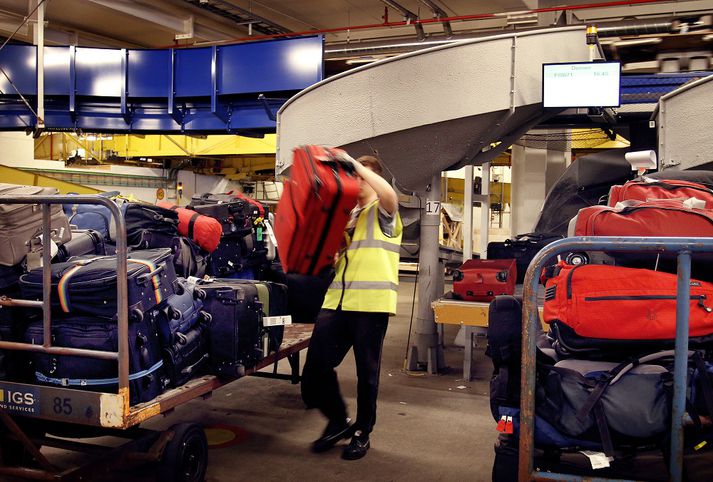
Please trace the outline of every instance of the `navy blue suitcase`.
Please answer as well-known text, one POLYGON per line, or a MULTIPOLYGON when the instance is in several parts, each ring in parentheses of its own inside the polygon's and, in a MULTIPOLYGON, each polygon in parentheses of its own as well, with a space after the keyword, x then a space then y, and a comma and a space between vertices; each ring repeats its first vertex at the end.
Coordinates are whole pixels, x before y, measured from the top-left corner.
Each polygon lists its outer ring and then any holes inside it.
POLYGON ((165 371, 168 386, 175 387, 181 386, 194 377, 204 372, 208 367, 209 355, 208 329, 206 324, 200 323, 184 333, 177 332, 173 338, 172 343, 164 346, 163 353, 165 371))
POLYGON ((204 311, 203 300, 205 293, 183 278, 177 278, 178 291, 167 298, 166 302, 149 310, 146 314, 154 320, 157 325, 162 345, 166 346, 174 343, 177 334, 185 334, 200 322, 210 323, 211 316, 208 312, 204 311))
MULTIPOLYGON (((36 382, 47 385, 62 386, 75 389, 116 393, 118 388, 118 363, 114 361, 102 360, 85 357, 31 353, 33 375, 36 382)), ((143 320, 129 324, 129 343, 130 401, 132 405, 149 401, 156 397, 163 391, 165 379, 161 350, 157 328, 148 317, 143 320)), ((52 334, 54 346, 117 352, 118 347, 117 322, 110 320, 100 320, 90 317, 77 317, 54 321, 52 334)), ((30 323, 25 334, 25 341, 34 344, 43 344, 43 330, 42 321, 30 323)))
MULTIPOLYGON (((117 277, 115 256, 78 258, 74 261, 52 264, 52 289, 51 298, 53 313, 63 315, 90 315, 106 318, 114 318, 117 312, 116 289, 117 277)), ((128 303, 130 320, 142 319, 144 313, 176 292, 177 284, 172 254, 170 248, 135 251, 128 254, 128 303)), ((23 298, 34 300, 42 300, 42 268, 31 271, 20 278, 20 286, 23 298)))
POLYGON ((200 284, 200 289, 205 292, 204 310, 210 313, 212 318, 208 328, 209 352, 214 372, 221 377, 232 378, 243 376, 246 369, 255 365, 258 360, 262 358, 261 337, 261 320, 263 307, 259 300, 257 290, 255 286, 220 282, 200 284))

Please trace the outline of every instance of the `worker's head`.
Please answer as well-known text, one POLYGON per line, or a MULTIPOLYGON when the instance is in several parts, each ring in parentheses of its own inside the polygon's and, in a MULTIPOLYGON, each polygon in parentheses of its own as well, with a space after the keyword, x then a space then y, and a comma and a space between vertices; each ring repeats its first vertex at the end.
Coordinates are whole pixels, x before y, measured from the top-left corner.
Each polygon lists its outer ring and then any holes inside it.
MULTIPOLYGON (((366 155, 358 158, 355 160, 365 167, 383 177, 383 168, 377 157, 366 155)), ((360 177, 359 179, 360 185, 360 191, 359 195, 360 203, 364 201, 369 200, 375 196, 376 194, 369 184, 360 177)))

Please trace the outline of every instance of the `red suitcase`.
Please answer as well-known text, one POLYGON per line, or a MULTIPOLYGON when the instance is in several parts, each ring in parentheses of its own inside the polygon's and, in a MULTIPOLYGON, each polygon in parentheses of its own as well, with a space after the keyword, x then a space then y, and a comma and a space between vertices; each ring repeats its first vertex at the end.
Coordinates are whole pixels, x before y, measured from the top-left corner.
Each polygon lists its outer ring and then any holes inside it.
POLYGON ((324 268, 331 265, 343 239, 343 231, 349 220, 351 210, 355 207, 360 189, 358 179, 350 165, 339 160, 340 150, 316 146, 302 146, 294 150, 293 159, 289 180, 284 183, 284 190, 276 210, 274 231, 277 239, 278 249, 284 270, 289 273, 316 275, 324 268))
POLYGON ((681 180, 660 180, 646 179, 648 180, 629 181, 622 185, 615 185, 610 188, 608 203, 609 206, 615 206, 618 202, 630 200, 645 201, 653 199, 687 199, 693 197, 705 201, 705 205, 706 209, 713 209, 713 190, 700 183, 681 180))
POLYGON ((472 259, 465 262, 461 267, 454 271, 453 278, 453 289, 455 297, 463 300, 489 302, 499 295, 513 295, 517 276, 516 259, 510 259, 472 259))
POLYGON ((644 236, 685 237, 713 237, 713 211, 706 209, 698 209, 685 207, 682 200, 676 199, 643 202, 629 201, 632 205, 618 209, 606 206, 592 206, 581 209, 570 225, 570 236, 644 236))

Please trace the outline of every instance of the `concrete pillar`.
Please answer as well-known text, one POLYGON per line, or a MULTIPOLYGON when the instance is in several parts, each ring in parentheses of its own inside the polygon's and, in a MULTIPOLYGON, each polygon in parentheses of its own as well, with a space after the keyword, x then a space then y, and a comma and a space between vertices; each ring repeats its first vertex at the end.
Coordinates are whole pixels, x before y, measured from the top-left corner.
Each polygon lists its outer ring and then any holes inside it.
POLYGON ((413 337, 414 345, 410 348, 408 365, 411 371, 426 366, 430 373, 437 373, 438 369, 443 366, 443 353, 439 341, 431 303, 443 294, 444 276, 444 267, 439 260, 439 242, 438 237, 440 221, 441 177, 439 173, 432 178, 430 190, 422 194, 422 212, 420 228, 419 266, 418 281, 418 302, 415 332, 413 337))
POLYGON ((480 255, 480 259, 487 259, 487 247, 489 239, 490 219, 490 161, 482 164, 481 203, 481 212, 480 247, 479 251, 480 255))

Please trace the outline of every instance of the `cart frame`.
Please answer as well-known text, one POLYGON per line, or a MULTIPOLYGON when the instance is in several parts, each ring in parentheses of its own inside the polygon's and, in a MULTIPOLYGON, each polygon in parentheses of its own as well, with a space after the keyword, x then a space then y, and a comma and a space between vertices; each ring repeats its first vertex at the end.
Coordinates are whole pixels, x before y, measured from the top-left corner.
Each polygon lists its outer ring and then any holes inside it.
POLYGON ((673 482, 681 482, 683 469, 683 427, 686 404, 686 372, 688 364, 690 275, 692 253, 713 252, 713 238, 649 237, 574 237, 556 241, 543 248, 532 260, 527 270, 524 283, 523 304, 521 386, 521 424, 519 443, 519 481, 542 480, 612 480, 538 471, 534 471, 534 437, 536 362, 536 347, 537 331, 540 326, 537 301, 540 275, 544 262, 552 257, 568 252, 591 251, 624 252, 630 251, 660 254, 665 253, 677 255, 677 278, 676 332, 674 362, 674 381, 671 435, 670 476, 673 482))
MULTIPOLYGON (((0 305, 43 309, 43 346, 17 342, 0 341, 0 350, 17 350, 62 355, 71 355, 117 361, 119 376, 118 393, 91 392, 59 387, 0 381, 0 426, 5 425, 13 438, 17 439, 40 468, 0 466, 0 475, 4 474, 37 480, 84 480, 92 474, 98 474, 131 461, 158 461, 176 432, 175 427, 163 432, 139 429, 138 425, 155 416, 169 412, 182 404, 199 397, 208 398, 214 391, 238 378, 222 379, 210 374, 194 379, 179 387, 168 390, 151 401, 131 406, 129 380, 128 310, 126 303, 117 302, 118 334, 118 351, 114 352, 57 347, 51 345, 51 258, 50 249, 43 249, 43 301, 0 298, 0 305), (44 437, 30 437, 14 419, 14 414, 21 417, 97 428, 106 434, 131 438, 130 442, 114 449, 89 444, 44 437), (56 469, 40 452, 36 443, 72 450, 94 453, 99 455, 85 465, 65 470, 56 469)), ((110 210, 116 226, 117 300, 127 299, 127 247, 125 222, 118 206, 107 197, 88 195, 57 195, 53 196, 0 196, 0 204, 32 204, 41 206, 43 211, 42 240, 51 239, 50 206, 54 204, 88 204, 105 206, 110 210)), ((308 346, 313 325, 294 326, 290 331, 293 336, 285 348, 264 358, 256 366, 247 370, 244 374, 289 379, 294 384, 299 383, 299 352, 308 346), (290 375, 277 373, 277 361, 287 357, 291 368, 290 375), (257 372, 273 364, 273 373, 257 372)))

